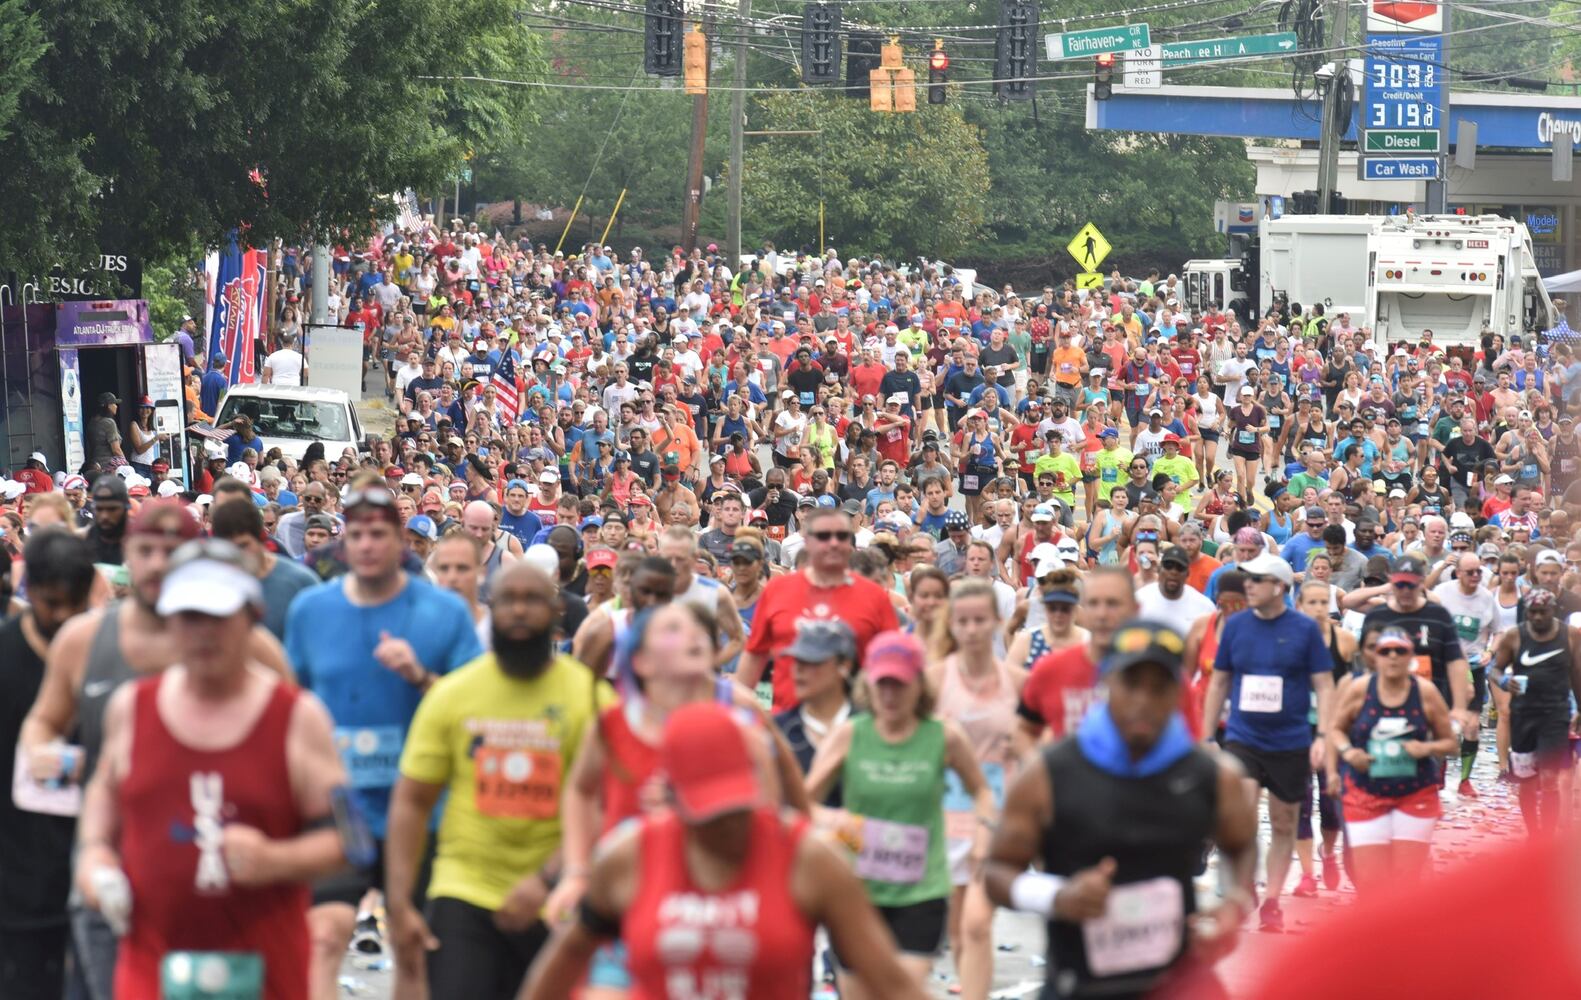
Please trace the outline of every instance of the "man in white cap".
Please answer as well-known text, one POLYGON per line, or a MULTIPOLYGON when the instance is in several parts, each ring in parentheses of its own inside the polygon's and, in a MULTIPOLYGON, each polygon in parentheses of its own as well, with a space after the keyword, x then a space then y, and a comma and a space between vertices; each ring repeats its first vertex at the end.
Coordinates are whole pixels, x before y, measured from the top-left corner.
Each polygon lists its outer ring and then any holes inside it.
POLYGON ((1289 869, 1302 797, 1311 795, 1311 774, 1324 760, 1326 749, 1323 736, 1314 737, 1308 714, 1315 697, 1319 734, 1327 731, 1334 687, 1331 657, 1316 621, 1287 607, 1287 596, 1295 580, 1289 563, 1266 551, 1236 567, 1244 574, 1248 608, 1226 620, 1204 704, 1202 734, 1216 740, 1219 721, 1229 700, 1223 748, 1246 768, 1245 788, 1254 808, 1262 789, 1266 787, 1272 833, 1267 856, 1267 897, 1260 910, 1263 931, 1283 931, 1283 917, 1279 902, 1289 869))
POLYGON ((54 481, 48 470, 48 463, 45 455, 39 451, 35 451, 30 454, 25 467, 15 473, 15 480, 25 484, 27 493, 31 494, 51 492, 54 488, 54 481))
POLYGON ((250 642, 263 605, 261 588, 237 548, 216 539, 184 544, 173 557, 156 605, 176 650, 176 663, 164 672, 118 689, 106 710, 105 753, 87 791, 79 827, 76 885, 89 906, 99 910, 121 935, 115 991, 123 996, 159 994, 162 975, 179 974, 182 952, 224 952, 232 975, 260 975, 263 996, 306 996, 311 942, 306 919, 307 881, 342 867, 347 861, 332 816, 332 798, 347 779, 334 746, 329 712, 313 695, 285 682, 250 657, 250 642))

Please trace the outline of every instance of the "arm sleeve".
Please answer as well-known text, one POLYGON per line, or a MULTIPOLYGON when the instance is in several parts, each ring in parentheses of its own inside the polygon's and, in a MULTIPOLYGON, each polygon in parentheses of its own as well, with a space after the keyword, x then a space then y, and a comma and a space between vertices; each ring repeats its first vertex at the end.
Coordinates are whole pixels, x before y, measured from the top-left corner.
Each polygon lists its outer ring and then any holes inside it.
POLYGON ((399 770, 403 776, 428 784, 441 785, 448 783, 452 769, 447 743, 447 701, 442 692, 431 691, 420 702, 407 733, 400 760, 399 770))

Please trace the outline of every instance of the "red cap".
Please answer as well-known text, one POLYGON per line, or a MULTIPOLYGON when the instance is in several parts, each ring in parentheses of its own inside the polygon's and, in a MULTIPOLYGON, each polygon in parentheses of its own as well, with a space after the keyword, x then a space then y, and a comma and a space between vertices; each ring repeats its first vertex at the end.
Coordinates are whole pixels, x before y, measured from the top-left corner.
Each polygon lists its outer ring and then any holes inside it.
POLYGON ((1164 436, 1162 443, 1166 444, 1170 443, 1181 444, 1181 438, 1177 434, 1170 432, 1164 436))
POLYGON ((870 681, 875 682, 885 679, 893 679, 908 683, 914 682, 922 675, 924 668, 924 651, 921 643, 914 635, 892 630, 876 635, 869 643, 863 655, 863 668, 870 681))
POLYGON ((723 814, 754 808, 761 803, 762 797, 756 772, 739 725, 728 708, 713 702, 699 702, 684 706, 671 713, 665 725, 662 746, 662 763, 673 791, 677 814, 687 823, 700 823, 723 814))
POLYGON ((127 535, 151 535, 169 537, 189 541, 201 536, 201 526, 183 503, 173 499, 154 499, 143 503, 128 523, 127 535))
POLYGON ((585 557, 585 561, 588 568, 594 568, 603 567, 610 568, 614 567, 617 561, 617 555, 613 550, 606 548, 597 548, 589 551, 585 557))

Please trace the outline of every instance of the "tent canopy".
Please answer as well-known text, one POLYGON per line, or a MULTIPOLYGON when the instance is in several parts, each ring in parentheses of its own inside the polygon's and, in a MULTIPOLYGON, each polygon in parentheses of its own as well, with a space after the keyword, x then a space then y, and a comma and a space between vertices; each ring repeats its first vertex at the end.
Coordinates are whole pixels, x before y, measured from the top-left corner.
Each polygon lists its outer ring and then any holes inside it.
POLYGON ((1548 293, 1570 293, 1581 292, 1581 270, 1577 270, 1542 279, 1543 284, 1548 293))

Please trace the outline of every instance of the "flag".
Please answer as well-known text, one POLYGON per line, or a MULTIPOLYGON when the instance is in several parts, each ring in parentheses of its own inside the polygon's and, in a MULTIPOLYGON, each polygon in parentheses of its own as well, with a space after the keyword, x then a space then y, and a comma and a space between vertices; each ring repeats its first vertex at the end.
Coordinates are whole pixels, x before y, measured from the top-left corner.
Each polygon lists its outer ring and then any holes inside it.
POLYGON ((519 411, 519 396, 515 378, 496 370, 492 376, 490 384, 495 388, 498 411, 508 425, 517 423, 519 411))
POLYGON ((239 248, 233 233, 227 245, 217 256, 212 286, 212 318, 210 324, 210 358, 216 352, 224 353, 228 363, 227 379, 230 384, 250 383, 256 380, 255 343, 263 324, 263 296, 267 274, 267 257, 263 251, 239 248))

